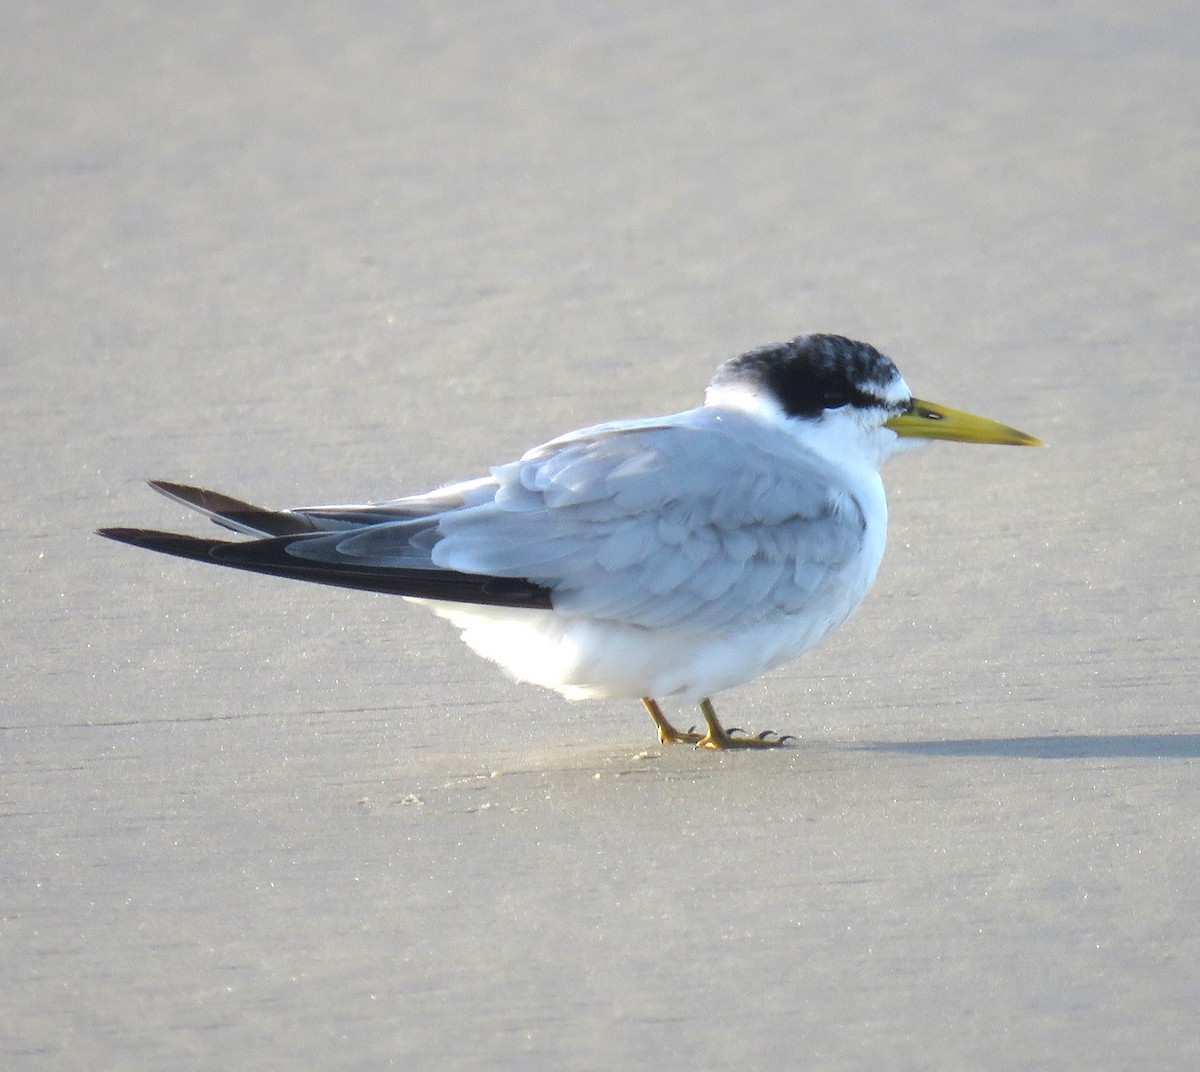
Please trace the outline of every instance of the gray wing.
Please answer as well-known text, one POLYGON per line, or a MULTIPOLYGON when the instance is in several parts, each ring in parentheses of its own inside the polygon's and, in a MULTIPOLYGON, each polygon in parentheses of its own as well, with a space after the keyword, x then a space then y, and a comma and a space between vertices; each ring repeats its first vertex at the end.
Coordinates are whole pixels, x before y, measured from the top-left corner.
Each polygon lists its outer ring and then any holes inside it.
POLYGON ((783 434, 739 414, 701 409, 663 419, 602 426, 556 440, 493 472, 494 486, 486 500, 418 519, 402 520, 295 542, 288 550, 297 556, 357 562, 374 567, 433 568, 500 578, 518 578, 548 590, 559 612, 611 619, 649 628, 735 628, 778 619, 802 609, 837 580, 841 567, 861 551, 866 523, 862 508, 833 468, 783 434))

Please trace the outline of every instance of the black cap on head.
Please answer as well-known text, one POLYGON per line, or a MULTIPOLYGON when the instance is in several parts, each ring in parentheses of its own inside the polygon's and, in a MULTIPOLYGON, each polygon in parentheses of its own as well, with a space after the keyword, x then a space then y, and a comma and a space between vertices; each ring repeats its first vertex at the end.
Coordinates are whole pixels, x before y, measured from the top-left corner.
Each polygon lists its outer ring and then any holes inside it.
POLYGON ((741 383, 770 390, 788 416, 814 418, 822 412, 849 404, 864 408, 890 407, 888 399, 889 390, 901 377, 890 359, 868 344, 835 335, 817 334, 800 336, 786 343, 764 346, 729 360, 720 366, 712 381, 714 387, 729 387, 741 383))

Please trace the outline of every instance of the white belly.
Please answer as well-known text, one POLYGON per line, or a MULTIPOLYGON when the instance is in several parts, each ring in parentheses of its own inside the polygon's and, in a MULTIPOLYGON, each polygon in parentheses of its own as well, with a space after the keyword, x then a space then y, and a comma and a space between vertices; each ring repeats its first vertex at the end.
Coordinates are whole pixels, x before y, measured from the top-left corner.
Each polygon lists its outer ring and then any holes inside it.
POLYGON ((415 599, 458 627, 465 642, 480 655, 500 665, 515 679, 552 689, 569 699, 608 697, 676 697, 690 703, 754 679, 810 649, 854 612, 873 580, 881 558, 883 539, 868 541, 861 556, 845 572, 835 589, 797 615, 733 632, 705 633, 642 628, 611 621, 565 616, 553 610, 512 609, 415 599))

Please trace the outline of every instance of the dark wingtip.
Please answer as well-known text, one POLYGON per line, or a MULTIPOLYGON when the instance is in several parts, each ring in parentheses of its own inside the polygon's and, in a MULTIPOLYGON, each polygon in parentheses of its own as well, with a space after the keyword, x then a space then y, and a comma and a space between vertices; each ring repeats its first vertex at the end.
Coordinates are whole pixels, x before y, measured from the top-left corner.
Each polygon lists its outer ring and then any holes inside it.
POLYGON ((529 580, 465 574, 451 570, 425 569, 390 569, 386 567, 363 567, 350 562, 323 563, 290 555, 288 549, 293 540, 287 537, 241 542, 233 542, 137 528, 102 528, 96 534, 109 539, 166 554, 263 574, 334 586, 421 598, 519 608, 551 608, 551 591, 529 580))
POLYGON ((222 546, 223 541, 214 540, 155 530, 119 527, 97 529, 96 534, 108 539, 127 544, 181 557, 196 559, 210 559, 212 550, 216 547, 222 546))
POLYGON ((96 529, 95 534, 108 539, 137 546, 145 546, 150 536, 159 535, 151 530, 123 527, 106 527, 96 529))

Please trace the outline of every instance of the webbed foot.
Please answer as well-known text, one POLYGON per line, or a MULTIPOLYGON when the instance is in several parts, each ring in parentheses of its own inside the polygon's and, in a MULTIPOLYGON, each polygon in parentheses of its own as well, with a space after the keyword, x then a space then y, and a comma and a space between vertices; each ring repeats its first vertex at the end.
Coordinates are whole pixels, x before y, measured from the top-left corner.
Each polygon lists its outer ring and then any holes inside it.
POLYGON ((727 749, 759 749, 785 746, 787 741, 796 741, 795 737, 791 735, 779 736, 774 730, 767 730, 755 736, 743 736, 737 737, 733 735, 747 732, 737 727, 726 730, 720 724, 711 700, 706 698, 702 700, 700 706, 707 725, 707 732, 696 741, 696 747, 722 750, 727 749))
POLYGON ((659 739, 662 744, 690 743, 696 747, 720 750, 731 749, 760 749, 784 746, 787 742, 797 740, 793 735, 779 735, 773 730, 764 731, 755 736, 733 736, 737 734, 746 734, 745 730, 736 727, 726 730, 721 726, 710 699, 702 700, 700 706, 706 722, 706 732, 700 734, 694 726, 685 732, 677 729, 665 718, 657 701, 643 696, 642 703, 657 727, 659 739))

